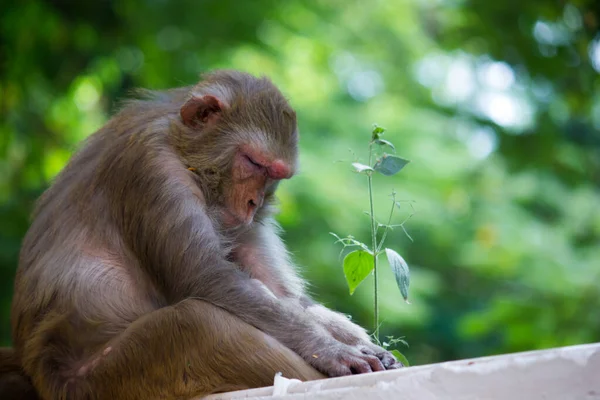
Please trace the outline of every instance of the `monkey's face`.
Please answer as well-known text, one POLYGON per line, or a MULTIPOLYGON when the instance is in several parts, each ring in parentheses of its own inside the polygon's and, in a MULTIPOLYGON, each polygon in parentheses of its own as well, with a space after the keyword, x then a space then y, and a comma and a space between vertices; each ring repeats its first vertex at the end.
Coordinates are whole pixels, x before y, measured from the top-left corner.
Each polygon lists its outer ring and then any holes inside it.
POLYGON ((258 209, 262 207, 267 195, 272 194, 276 185, 280 180, 290 178, 293 174, 293 167, 290 162, 278 157, 263 149, 259 149, 251 145, 243 145, 238 147, 233 157, 230 182, 223 189, 223 224, 228 227, 251 224, 258 209))
POLYGON ((278 182, 293 175, 296 164, 298 138, 295 113, 283 96, 270 82, 242 75, 227 76, 234 81, 225 79, 215 86, 210 81, 196 88, 180 111, 180 118, 187 129, 182 130, 176 141, 178 149, 182 154, 187 167, 191 167, 200 177, 200 184, 208 204, 220 210, 220 222, 226 229, 252 224, 257 213, 272 197, 278 182))

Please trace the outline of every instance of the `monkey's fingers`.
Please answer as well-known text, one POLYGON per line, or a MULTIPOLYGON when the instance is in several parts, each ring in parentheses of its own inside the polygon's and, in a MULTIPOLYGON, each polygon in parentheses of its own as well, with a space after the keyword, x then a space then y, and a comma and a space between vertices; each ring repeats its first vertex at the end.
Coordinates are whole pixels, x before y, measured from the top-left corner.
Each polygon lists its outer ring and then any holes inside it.
POLYGON ((368 362, 359 359, 353 361, 350 366, 350 371, 351 369, 352 374, 359 374, 372 372, 372 369, 368 362))
POLYGON ((347 365, 340 363, 334 363, 337 365, 331 365, 327 367, 322 369, 322 372, 325 372, 327 376, 332 377, 330 378, 352 375, 352 371, 350 367, 347 365))
MULTIPOLYGON (((377 356, 379 358, 386 369, 391 369, 391 365, 392 366, 398 363, 398 362, 395 358, 390 352, 386 351, 384 352, 378 353, 377 356)), ((402 365, 401 362, 400 365, 402 365)))
MULTIPOLYGON (((386 363, 383 361, 387 361, 388 366, 391 363, 387 360, 384 360, 381 356, 371 349, 366 347, 360 348, 361 353, 369 357, 362 357, 369 363, 371 367, 373 372, 385 370, 387 367, 386 363)), ((395 363, 395 360, 392 355, 392 359, 395 363)))
POLYGON ((348 375, 368 373, 372 372, 385 370, 381 362, 377 357, 364 355, 365 356, 346 356, 339 360, 329 363, 323 369, 327 370, 327 375, 331 377, 347 376, 348 375))
POLYGON ((375 346, 375 351, 371 348, 367 347, 363 347, 360 349, 363 354, 376 356, 381 362, 381 363, 385 369, 391 369, 390 367, 398 362, 391 352, 387 351, 382 348, 375 346))
POLYGON ((359 356, 352 357, 347 360, 347 364, 353 374, 359 374, 372 372, 383 371, 386 369, 381 362, 376 356, 372 355, 361 355, 359 356))
POLYGON ((364 346, 359 346, 361 353, 368 355, 372 355, 376 356, 377 355, 376 352, 369 348, 364 346))
POLYGON ((374 356, 366 356, 365 359, 369 364, 373 372, 382 371, 386 370, 382 362, 378 357, 374 356))
POLYGON ((357 357, 353 357, 346 361, 351 374, 359 374, 368 373, 376 371, 380 371, 385 370, 377 358, 371 356, 363 358, 357 357))
POLYGON ((405 367, 402 363, 403 362, 398 361, 397 362, 393 364, 388 367, 385 368, 388 370, 397 369, 405 367))

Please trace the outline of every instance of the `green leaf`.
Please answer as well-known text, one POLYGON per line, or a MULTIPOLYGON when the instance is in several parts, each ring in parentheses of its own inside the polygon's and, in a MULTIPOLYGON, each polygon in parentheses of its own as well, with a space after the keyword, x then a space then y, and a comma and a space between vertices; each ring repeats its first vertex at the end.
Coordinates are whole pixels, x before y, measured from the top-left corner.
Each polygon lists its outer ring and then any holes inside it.
POLYGON ((410 282, 410 274, 408 266, 404 259, 395 251, 391 249, 387 248, 385 250, 388 261, 393 272, 395 276, 396 282, 404 299, 408 304, 408 290, 410 282))
POLYGON ((346 255, 343 262, 343 267, 346 280, 348 284, 350 294, 352 295, 360 283, 370 274, 374 267, 374 258, 372 254, 363 250, 356 250, 346 255))
POLYGON ((374 127, 372 133, 372 140, 378 140, 380 137, 385 131, 385 129, 381 127, 376 124, 374 124, 374 127))
POLYGON ((376 139, 375 142, 376 143, 380 145, 385 145, 391 147, 394 151, 395 149, 395 147, 390 141, 382 139, 376 139))
POLYGON ((383 175, 390 176, 395 174, 405 167, 410 161, 397 156, 392 155, 384 154, 376 163, 373 168, 375 170, 383 174, 383 175))
POLYGON ((372 171, 374 169, 366 165, 355 162, 356 163, 352 163, 352 165, 355 169, 356 172, 361 173, 372 171))
POLYGON ((395 350, 391 350, 391 352, 397 360, 401 362, 405 367, 409 367, 410 365, 406 357, 399 351, 394 349, 395 350))

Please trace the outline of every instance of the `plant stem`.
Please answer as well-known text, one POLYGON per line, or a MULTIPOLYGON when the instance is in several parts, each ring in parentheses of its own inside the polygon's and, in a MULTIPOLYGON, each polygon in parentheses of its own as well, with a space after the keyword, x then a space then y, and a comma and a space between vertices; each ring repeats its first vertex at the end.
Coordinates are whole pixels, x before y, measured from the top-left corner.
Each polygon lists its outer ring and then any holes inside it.
POLYGON ((377 253, 381 252, 381 248, 382 248, 384 243, 387 236, 388 231, 390 227, 391 221, 395 207, 395 197, 394 197, 392 202, 392 206, 388 220, 387 224, 385 227, 384 232, 379 243, 379 247, 377 249, 377 253))
MULTIPOLYGON (((374 335, 378 342, 379 340, 379 316, 378 293, 378 282, 377 259, 377 240, 376 233, 374 209, 372 189, 372 173, 368 173, 368 187, 370 203, 371 232, 373 257, 374 261, 374 266, 373 270, 374 276, 374 335)), ((369 145, 369 166, 372 166, 372 141, 369 145)))

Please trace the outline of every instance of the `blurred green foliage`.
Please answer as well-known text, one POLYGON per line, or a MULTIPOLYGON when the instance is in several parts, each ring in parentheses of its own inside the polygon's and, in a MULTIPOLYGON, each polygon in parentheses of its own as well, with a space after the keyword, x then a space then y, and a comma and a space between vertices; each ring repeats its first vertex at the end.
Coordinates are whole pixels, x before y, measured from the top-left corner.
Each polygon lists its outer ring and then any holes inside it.
POLYGON ((9 309, 20 241, 26 231, 33 203, 75 150, 78 142, 103 124, 132 87, 164 88, 194 84, 200 72, 226 66, 272 77, 297 108, 301 132, 301 173, 281 187, 281 221, 289 249, 303 269, 315 297, 369 327, 372 316, 371 285, 363 285, 349 298, 332 231, 368 242, 369 232, 363 211, 368 208, 364 177, 350 174, 352 161, 364 161, 366 154, 347 152, 362 149, 373 122, 383 125, 400 154, 414 161, 401 174, 386 180, 376 197, 378 210, 387 210, 388 194, 395 188, 399 199, 414 200, 417 213, 408 225, 414 244, 396 229, 387 240, 412 266, 411 306, 403 304, 388 266, 381 269, 383 335, 405 336, 411 347, 403 350, 413 364, 596 341, 600 339, 600 83, 600 3, 593 0, 553 1, 508 1, 458 0, 394 1, 318 0, 255 1, 137 0, 82 2, 59 0, 3 0, 0 12, 0 344, 10 344, 9 309))

